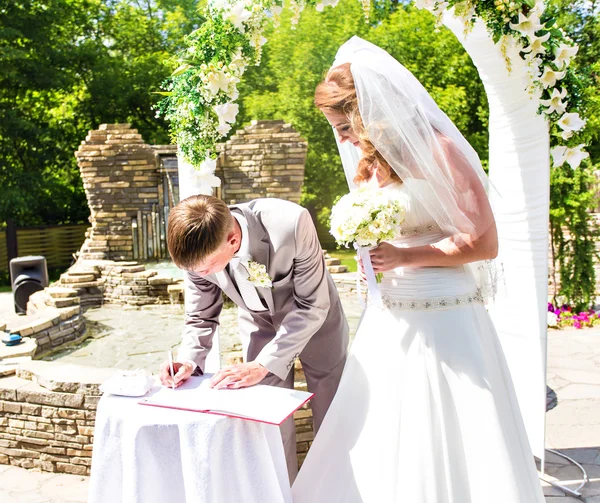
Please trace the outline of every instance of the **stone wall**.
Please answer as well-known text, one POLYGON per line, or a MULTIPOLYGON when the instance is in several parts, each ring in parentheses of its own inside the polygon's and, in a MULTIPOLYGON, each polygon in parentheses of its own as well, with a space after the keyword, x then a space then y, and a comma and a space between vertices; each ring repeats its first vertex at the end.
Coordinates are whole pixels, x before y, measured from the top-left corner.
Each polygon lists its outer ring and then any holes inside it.
MULTIPOLYGON (((140 134, 128 124, 101 124, 98 130, 90 131, 76 153, 91 214, 86 239, 79 253, 80 258, 88 260, 155 260, 169 257, 166 246, 166 225, 169 209, 178 202, 176 146, 154 146, 146 144, 140 134)), ((227 142, 219 146, 220 155, 216 173, 222 180, 222 189, 216 194, 229 204, 262 197, 278 197, 296 202, 300 200, 303 181, 307 144, 291 126, 281 121, 253 121, 251 125, 239 131, 227 142)))
POLYGON ((145 265, 134 261, 84 260, 80 259, 75 265, 62 275, 57 284, 74 290, 79 297, 82 308, 99 307, 104 303, 138 306, 152 304, 167 304, 173 302, 169 290, 170 285, 178 285, 183 281, 159 275, 158 271, 148 270, 145 265))
POLYGON ((275 197, 299 203, 304 179, 304 171, 307 148, 307 144, 294 129, 291 125, 276 121, 252 121, 251 125, 237 131, 221 148, 216 173, 222 180, 220 197, 230 205, 262 197, 275 197))
POLYGON ((87 369, 83 373, 81 367, 45 362, 34 361, 22 365, 15 376, 0 378, 0 463, 52 472, 59 472, 83 475, 90 473, 95 413, 100 394, 97 385, 113 373, 112 369, 87 369))

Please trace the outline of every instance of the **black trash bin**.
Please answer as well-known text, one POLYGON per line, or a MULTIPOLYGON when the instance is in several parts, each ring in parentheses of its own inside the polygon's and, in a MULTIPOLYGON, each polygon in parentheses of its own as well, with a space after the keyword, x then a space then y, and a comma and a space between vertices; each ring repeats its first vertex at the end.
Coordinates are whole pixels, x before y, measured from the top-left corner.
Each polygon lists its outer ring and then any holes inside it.
POLYGON ((43 289, 48 286, 49 282, 46 259, 42 256, 26 256, 17 258, 10 260, 10 274, 15 310, 17 314, 25 314, 28 300, 33 293, 43 289))

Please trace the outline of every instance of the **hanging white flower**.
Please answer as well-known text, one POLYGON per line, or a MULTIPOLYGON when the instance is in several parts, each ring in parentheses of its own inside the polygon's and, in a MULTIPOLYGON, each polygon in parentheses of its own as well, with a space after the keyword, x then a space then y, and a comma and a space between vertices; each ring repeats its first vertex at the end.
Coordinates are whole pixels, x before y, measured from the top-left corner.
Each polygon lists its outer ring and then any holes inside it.
POLYGON ((247 10, 242 2, 238 2, 233 5, 229 11, 225 16, 232 24, 242 32, 244 32, 244 23, 249 20, 252 14, 251 11, 247 10))
POLYGON ((532 13, 529 17, 525 16, 522 12, 519 12, 519 17, 517 23, 509 23, 510 28, 520 33, 528 38, 528 39, 533 40, 536 38, 535 32, 539 31, 543 29, 543 25, 541 23, 538 15, 532 13))
POLYGON ((572 169, 577 169, 585 158, 589 157, 589 154, 582 149, 586 146, 581 144, 572 148, 564 146, 558 146, 551 149, 551 154, 553 158, 555 167, 562 166, 566 161, 572 169))
POLYGON ((178 155, 180 167, 180 196, 182 199, 188 197, 193 194, 201 194, 212 195, 212 188, 220 186, 221 180, 214 175, 217 163, 216 159, 206 158, 196 170, 182 155, 178 155))
POLYGON ((235 85, 231 85, 229 89, 228 96, 230 100, 235 101, 238 99, 239 95, 239 93, 236 86, 235 85))
POLYGON ((540 68, 543 62, 542 58, 537 57, 533 57, 535 56, 530 53, 525 56, 525 60, 529 66, 529 70, 532 75, 539 76, 540 72, 540 68))
POLYGON ((234 123, 239 112, 239 105, 235 103, 227 103, 215 106, 214 109, 218 117, 220 122, 230 123, 234 123))
POLYGON ((548 327, 556 327, 558 324, 558 317, 554 312, 548 311, 547 318, 547 323, 548 327))
POLYGON ((573 44, 573 46, 562 43, 554 49, 555 58, 554 62, 558 68, 563 68, 564 66, 568 66, 572 58, 577 54, 578 50, 578 46, 573 44))
POLYGON ((227 0, 211 0, 209 3, 209 7, 214 10, 225 10, 229 8, 229 1, 227 0))
POLYGON ((532 58, 539 54, 545 54, 547 48, 542 44, 550 38, 550 33, 546 33, 543 37, 536 37, 530 41, 530 45, 521 50, 522 52, 530 55, 531 59, 532 58))
POLYGON ((574 132, 569 130, 565 131, 562 131, 560 136, 563 140, 567 140, 571 138, 574 134, 574 132))
POLYGON ((544 100, 540 100, 540 102, 543 106, 548 107, 545 111, 546 114, 550 114, 556 112, 563 115, 566 109, 567 102, 561 101, 567 96, 567 91, 564 87, 560 92, 558 88, 554 88, 551 95, 549 99, 544 100))
POLYGON ((246 60, 242 54, 241 49, 239 49, 231 55, 231 62, 228 67, 233 71, 237 72, 239 74, 243 73, 247 65, 246 60), (233 69, 232 67, 233 64, 233 69))
POLYGON ((195 171, 204 175, 211 174, 215 172, 217 164, 217 160, 216 159, 206 158, 201 164, 199 168, 195 171))
POLYGON ((267 40, 266 38, 259 33, 258 33, 250 39, 250 45, 258 49, 259 48, 266 44, 267 40))
POLYGON ((540 81, 544 87, 544 88, 553 87, 556 85, 557 80, 561 80, 565 76, 566 72, 557 72, 546 66, 542 75, 540 81))
POLYGON ((435 1, 433 7, 432 12, 435 14, 440 15, 449 7, 449 3, 445 1, 435 1))
POLYGON ((228 134, 231 129, 231 125, 225 122, 219 122, 219 124, 216 129, 217 132, 222 136, 224 136, 228 134))
POLYGON ((434 7, 435 0, 415 0, 414 3, 415 6, 420 9, 424 9, 426 10, 433 11, 434 7))
POLYGON ((581 130, 585 126, 586 122, 585 120, 581 119, 578 113, 565 113, 557 122, 558 126, 564 131, 575 132, 581 130))
POLYGON ((315 7, 317 11, 321 12, 325 9, 324 8, 328 6, 335 7, 339 4, 339 0, 321 0, 315 7))
POLYGON ((532 13, 536 15, 541 17, 545 10, 545 1, 543 0, 536 0, 534 6, 530 11, 532 13))
POLYGON ((213 95, 216 95, 220 90, 227 91, 230 83, 230 77, 222 70, 216 70, 209 72, 206 76, 205 85, 213 95))

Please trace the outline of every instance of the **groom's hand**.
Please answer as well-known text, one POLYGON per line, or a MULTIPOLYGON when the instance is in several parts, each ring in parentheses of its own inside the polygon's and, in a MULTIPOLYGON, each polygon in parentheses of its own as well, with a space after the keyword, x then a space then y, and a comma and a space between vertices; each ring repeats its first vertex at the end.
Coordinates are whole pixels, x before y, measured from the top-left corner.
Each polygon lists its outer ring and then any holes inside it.
POLYGON ((269 372, 264 366, 256 362, 249 362, 247 363, 237 364, 226 367, 218 372, 211 378, 210 383, 211 387, 218 389, 234 389, 252 386, 261 382, 269 372))
POLYGON ((173 368, 175 375, 171 377, 169 362, 163 362, 160 367, 160 371, 159 375, 161 383, 165 386, 169 387, 173 386, 178 387, 191 376, 194 370, 194 366, 188 362, 183 363, 179 362, 173 362, 173 368))

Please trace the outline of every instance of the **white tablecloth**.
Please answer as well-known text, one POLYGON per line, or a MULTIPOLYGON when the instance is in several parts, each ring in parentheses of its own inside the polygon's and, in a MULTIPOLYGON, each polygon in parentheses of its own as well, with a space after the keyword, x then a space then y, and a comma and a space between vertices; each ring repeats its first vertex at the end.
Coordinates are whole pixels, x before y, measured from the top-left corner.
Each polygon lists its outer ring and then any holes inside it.
POLYGON ((291 493, 280 432, 277 426, 207 414, 139 405, 139 399, 106 395, 98 402, 88 503, 163 503, 167 502, 188 503, 194 502, 213 503, 268 503, 291 502, 291 493))

